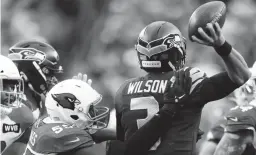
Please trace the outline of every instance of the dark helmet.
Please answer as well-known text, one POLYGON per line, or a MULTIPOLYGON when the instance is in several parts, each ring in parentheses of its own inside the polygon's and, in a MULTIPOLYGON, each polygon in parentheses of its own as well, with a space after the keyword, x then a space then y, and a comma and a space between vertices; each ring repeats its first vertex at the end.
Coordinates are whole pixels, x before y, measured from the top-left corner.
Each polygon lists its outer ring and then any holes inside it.
POLYGON ((163 21, 156 21, 146 26, 140 33, 135 48, 137 52, 141 68, 148 72, 166 72, 179 69, 183 67, 185 63, 186 49, 186 40, 182 35, 178 28, 171 23, 163 21))
MULTIPOLYGON (((55 85, 58 81, 56 77, 57 72, 58 73, 63 73, 63 69, 61 65, 59 63, 59 55, 55 49, 50 45, 46 43, 39 41, 30 40, 26 41, 22 41, 17 43, 10 48, 9 51, 8 57, 18 64, 24 62, 24 61, 37 62, 37 63, 40 68, 42 72, 48 87, 52 87, 52 85, 55 85)), ((28 79, 31 80, 37 80, 35 79, 28 79)), ((20 70, 23 71, 22 67, 20 70)))

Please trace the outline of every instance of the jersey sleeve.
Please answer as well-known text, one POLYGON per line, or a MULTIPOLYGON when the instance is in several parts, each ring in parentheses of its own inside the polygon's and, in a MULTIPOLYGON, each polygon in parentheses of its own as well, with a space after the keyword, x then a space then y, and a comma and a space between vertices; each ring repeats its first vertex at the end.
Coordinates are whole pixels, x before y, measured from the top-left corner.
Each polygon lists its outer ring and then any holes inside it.
POLYGON ((110 140, 112 141, 107 141, 106 146, 106 155, 120 155, 124 154, 125 148, 125 143, 121 141, 117 140, 110 140))
POLYGON ((42 154, 57 153, 67 152, 72 150, 76 150, 89 147, 93 145, 94 143, 90 134, 83 130, 72 126, 70 126, 63 124, 56 124, 55 126, 49 125, 48 129, 42 128, 41 131, 36 132, 34 131, 31 132, 29 143, 27 147, 26 154, 23 155, 28 155, 37 153, 42 154))
POLYGON ((123 129, 121 121, 122 117, 122 109, 123 111, 122 103, 122 99, 123 91, 126 85, 126 83, 122 85, 118 90, 115 96, 115 101, 114 99, 115 104, 116 116, 116 139, 122 141, 124 141, 125 134, 124 131, 124 127, 123 129))
POLYGON ((225 129, 226 132, 236 132, 240 130, 251 130, 255 131, 256 121, 256 110, 253 106, 249 105, 246 105, 242 106, 237 106, 233 108, 232 107, 228 113, 225 118, 226 118, 227 122, 225 129))
POLYGON ((215 126, 212 128, 210 130, 207 134, 206 139, 207 141, 211 141, 217 144, 218 144, 222 137, 224 133, 224 128, 220 125, 216 125, 218 126, 215 126))
POLYGON ((211 101, 213 101, 221 99, 228 95, 232 92, 237 88, 239 87, 239 85, 233 82, 229 77, 227 73, 228 72, 222 72, 220 73, 208 78, 208 77, 203 80, 199 86, 196 93, 198 93, 200 96, 202 103, 203 104, 205 104, 211 101))
POLYGON ((22 131, 23 132, 27 129, 32 126, 35 121, 34 116, 33 118, 33 114, 32 112, 26 105, 22 104, 21 107, 17 108, 14 108, 10 114, 8 115, 10 119, 19 124, 20 124, 20 128, 22 131))
POLYGON ((207 77, 206 73, 199 69, 200 68, 192 67, 187 67, 189 68, 184 68, 186 69, 184 70, 189 69, 190 75, 192 82, 191 88, 190 90, 190 94, 192 94, 198 90, 202 84, 202 83, 207 77))

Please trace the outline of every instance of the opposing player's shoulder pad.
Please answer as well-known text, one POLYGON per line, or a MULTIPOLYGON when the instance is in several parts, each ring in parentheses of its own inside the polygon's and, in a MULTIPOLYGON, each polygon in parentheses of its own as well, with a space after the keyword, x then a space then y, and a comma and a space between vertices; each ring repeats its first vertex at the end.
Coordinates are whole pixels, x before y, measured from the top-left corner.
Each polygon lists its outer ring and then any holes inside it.
POLYGON ((25 105, 23 104, 22 103, 21 107, 17 108, 13 108, 12 112, 9 115, 10 119, 11 119, 16 122, 21 124, 21 125, 26 127, 32 125, 34 123, 35 119, 34 119, 32 111, 25 105))
POLYGON ((185 71, 189 71, 190 72, 190 76, 192 80, 192 85, 190 91, 191 94, 199 85, 204 79, 206 79, 207 76, 205 72, 196 67, 185 67, 184 69, 185 71))
POLYGON ((227 124, 225 130, 229 132, 236 132, 240 130, 245 130, 245 129, 254 131, 255 133, 256 121, 256 110, 253 106, 249 105, 241 105, 243 106, 238 106, 231 108, 229 112, 226 114, 225 119, 227 120, 227 124))
POLYGON ((56 153, 65 152, 75 149, 80 148, 84 148, 92 146, 94 143, 90 134, 84 130, 80 129, 76 127, 64 124, 58 123, 59 124, 55 124, 55 126, 50 125, 49 124, 48 129, 45 134, 41 136, 36 145, 34 149, 34 151, 38 152, 39 153, 47 153, 52 152, 56 153), (43 152, 46 151, 48 152, 43 152))

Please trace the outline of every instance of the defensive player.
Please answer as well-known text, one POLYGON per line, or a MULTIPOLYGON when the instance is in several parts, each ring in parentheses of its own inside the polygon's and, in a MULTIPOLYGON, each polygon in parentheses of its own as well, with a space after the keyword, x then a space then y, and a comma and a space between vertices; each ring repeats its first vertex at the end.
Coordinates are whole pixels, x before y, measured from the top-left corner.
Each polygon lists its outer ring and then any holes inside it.
MULTIPOLYGON (((136 143, 133 150, 139 150, 144 146, 149 144, 152 135, 161 134, 160 140, 153 146, 149 146, 150 154, 164 154, 187 155, 195 153, 195 145, 202 109, 205 104, 211 101, 220 99, 226 96, 243 84, 249 79, 250 75, 247 65, 243 58, 231 45, 226 42, 224 37, 218 24, 207 24, 207 29, 211 32, 211 36, 207 35, 202 28, 197 29, 203 39, 201 40, 194 36, 192 37, 195 42, 213 47, 223 60, 226 67, 226 71, 207 78, 205 73, 197 68, 188 68, 190 78, 186 77, 183 79, 192 79, 192 85, 190 90, 189 101, 179 113, 175 115, 175 107, 172 112, 175 117, 169 122, 165 122, 172 125, 166 133, 159 131, 159 133, 149 132, 153 130, 143 128, 143 125, 154 122, 152 118, 159 116, 155 115, 164 104, 163 99, 163 94, 169 80, 172 84, 174 79, 171 79, 175 72, 186 72, 187 68, 185 67, 186 45, 185 40, 178 28, 169 22, 162 21, 158 21, 150 24, 143 29, 139 35, 137 44, 135 46, 138 56, 141 68, 145 70, 148 74, 144 76, 132 79, 127 81, 121 86, 116 95, 115 102, 117 125, 117 138, 122 141, 127 141, 140 128, 145 130, 139 135, 144 135, 144 142, 136 143)), ((175 99, 182 99, 184 95, 178 93, 175 99)), ((158 128, 165 130, 167 125, 163 125, 158 128)))
MULTIPOLYGON (((245 104, 238 103, 238 106, 233 108, 225 115, 226 121, 223 127, 219 131, 214 133, 211 137, 207 138, 210 140, 215 139, 215 143, 211 143, 210 146, 208 141, 205 145, 209 146, 203 151, 207 153, 211 151, 216 153, 213 154, 222 154, 225 150, 225 154, 230 155, 236 154, 237 155, 252 155, 256 154, 256 151, 253 144, 255 128, 255 123, 256 118, 255 111, 256 111, 255 106, 255 99, 256 95, 255 91, 256 85, 255 81, 256 77, 255 78, 256 68, 255 64, 251 69, 252 73, 252 77, 245 85, 240 88, 240 91, 244 93, 240 95, 238 100, 245 104)), ((208 134, 211 135, 212 131, 208 134)))
MULTIPOLYGON (((250 70, 252 74, 251 78, 242 86, 234 91, 232 101, 234 101, 236 105, 240 106, 247 105, 255 99, 256 95, 256 69, 256 64, 255 62, 252 68, 250 68, 250 70)), ((215 151, 218 144, 222 138, 224 133, 224 130, 226 122, 223 118, 217 125, 216 125, 207 133, 206 140, 203 144, 202 148, 200 151, 200 155, 213 155, 215 151)), ((243 155, 249 155, 251 154, 249 153, 254 151, 254 149, 253 145, 249 144, 246 147, 245 152, 244 150, 243 155)), ((249 118, 251 114, 247 112, 253 112, 251 111, 250 111, 246 112, 246 110, 243 114, 244 116, 248 115, 249 118)), ((240 115, 240 113, 236 113, 239 115, 240 115)))
POLYGON ((0 55, 0 64, 1 62, 0 69, 0 97, 1 105, 0 109, 1 119, 1 137, 0 135, 1 143, 1 154, 6 151, 9 146, 21 137, 24 133, 34 122, 32 111, 21 101, 24 95, 24 83, 22 78, 15 64, 8 58, 4 56, 0 55))
POLYGON ((46 97, 45 103, 48 115, 44 116, 37 120, 32 129, 29 142, 26 149, 24 155, 29 155, 58 154, 63 153, 70 154, 74 154, 77 152, 86 154, 89 147, 90 147, 95 143, 90 135, 96 132, 97 130, 105 128, 108 124, 109 110, 107 107, 99 107, 95 106, 102 100, 102 96, 92 88, 85 82, 80 80, 73 79, 69 79, 61 82, 54 86, 49 92, 46 97))

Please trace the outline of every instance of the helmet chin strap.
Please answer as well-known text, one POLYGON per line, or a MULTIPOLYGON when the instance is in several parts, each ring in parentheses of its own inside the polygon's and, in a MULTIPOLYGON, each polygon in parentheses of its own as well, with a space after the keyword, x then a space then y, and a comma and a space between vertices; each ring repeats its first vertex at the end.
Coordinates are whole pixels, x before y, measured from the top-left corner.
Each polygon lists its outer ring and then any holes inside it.
POLYGON ((176 68, 175 67, 171 62, 170 60, 168 63, 170 67, 171 67, 173 71, 176 71, 176 68))

